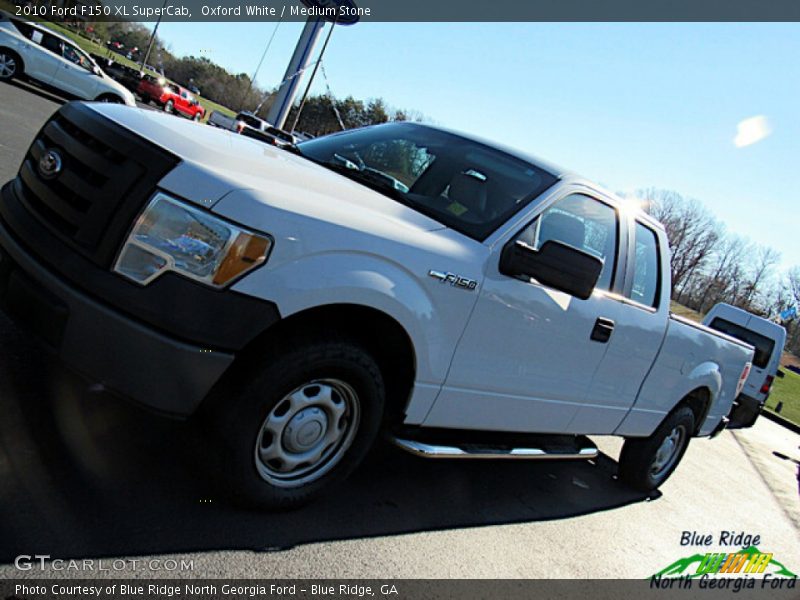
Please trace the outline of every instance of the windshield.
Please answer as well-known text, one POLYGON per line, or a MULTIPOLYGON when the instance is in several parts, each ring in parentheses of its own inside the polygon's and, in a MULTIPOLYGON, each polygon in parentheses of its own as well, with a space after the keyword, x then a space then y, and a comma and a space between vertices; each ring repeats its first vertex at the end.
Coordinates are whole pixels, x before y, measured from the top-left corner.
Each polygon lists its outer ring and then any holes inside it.
POLYGON ((303 142, 297 146, 297 151, 305 157, 358 181, 407 205, 472 238, 482 241, 498 227, 556 181, 556 177, 534 165, 493 147, 423 125, 407 123, 394 123, 339 133, 303 142))

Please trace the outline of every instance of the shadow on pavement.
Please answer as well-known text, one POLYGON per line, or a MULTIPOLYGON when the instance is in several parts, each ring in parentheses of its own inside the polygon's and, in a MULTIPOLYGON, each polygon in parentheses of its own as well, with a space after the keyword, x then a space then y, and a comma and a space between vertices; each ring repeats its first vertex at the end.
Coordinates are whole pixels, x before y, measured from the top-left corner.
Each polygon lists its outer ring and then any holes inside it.
POLYGON ((466 527, 558 519, 619 507, 649 499, 615 481, 616 462, 603 454, 592 462, 460 461, 428 461, 390 449, 379 452, 345 484, 314 505, 292 512, 272 514, 240 510, 220 502, 209 482, 193 467, 185 424, 161 419, 92 387, 50 361, 0 313, 0 562, 10 562, 19 554, 47 554, 60 558, 102 557, 228 549, 268 550, 315 542, 466 527))
POLYGON ((46 100, 62 104, 68 102, 68 99, 61 96, 56 93, 26 81, 21 81, 17 79, 12 79, 8 84, 36 95, 46 100))

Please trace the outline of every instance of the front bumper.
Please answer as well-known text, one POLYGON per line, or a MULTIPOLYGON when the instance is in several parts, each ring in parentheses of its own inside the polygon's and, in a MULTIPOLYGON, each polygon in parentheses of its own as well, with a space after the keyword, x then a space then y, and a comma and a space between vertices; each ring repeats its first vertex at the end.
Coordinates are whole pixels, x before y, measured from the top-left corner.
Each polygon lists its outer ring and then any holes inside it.
POLYGON ((178 416, 190 415, 233 361, 235 355, 182 342, 161 333, 99 302, 70 285, 41 265, 20 246, 0 221, 0 308, 22 327, 34 333, 68 365, 86 377, 158 411, 178 416))

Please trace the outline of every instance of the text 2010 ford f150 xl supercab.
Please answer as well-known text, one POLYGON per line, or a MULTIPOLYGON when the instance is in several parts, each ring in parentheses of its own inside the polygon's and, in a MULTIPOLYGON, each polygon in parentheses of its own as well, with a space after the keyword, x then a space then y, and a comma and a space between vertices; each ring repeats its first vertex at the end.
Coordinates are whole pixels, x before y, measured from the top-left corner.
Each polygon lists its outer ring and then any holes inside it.
POLYGON ((616 435, 626 439, 620 459, 620 478, 641 490, 655 489, 672 473, 692 437, 719 433, 750 366, 752 346, 669 314, 670 279, 667 238, 659 223, 596 186, 518 152, 421 124, 396 123, 337 133, 283 151, 237 135, 152 112, 111 105, 71 103, 59 110, 37 135, 15 180, 4 186, 0 206, 0 302, 11 316, 34 330, 68 365, 115 391, 165 413, 195 418, 217 463, 213 471, 237 497, 266 506, 290 506, 307 500, 352 471, 384 430, 405 450, 427 457, 580 458, 598 453, 586 435, 616 435))

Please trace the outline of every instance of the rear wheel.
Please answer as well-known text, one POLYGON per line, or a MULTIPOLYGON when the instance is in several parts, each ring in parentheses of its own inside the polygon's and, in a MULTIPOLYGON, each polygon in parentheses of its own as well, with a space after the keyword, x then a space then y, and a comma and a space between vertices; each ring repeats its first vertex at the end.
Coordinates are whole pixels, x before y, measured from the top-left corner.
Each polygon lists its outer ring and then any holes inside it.
POLYGON ((202 412, 205 441, 212 441, 214 473, 224 489, 235 501, 266 508, 291 508, 308 502, 348 476, 364 458, 376 438, 383 414, 385 392, 382 376, 373 358, 357 344, 346 341, 319 341, 300 345, 288 353, 266 356, 231 377, 231 383, 216 392, 202 412))
POLYGON ((141 96, 141 102, 144 104, 149 105, 151 101, 151 100, 150 96, 146 95, 142 95, 144 96, 141 96))
POLYGON ((15 53, 7 49, 3 48, 0 51, 0 81, 9 81, 15 77, 19 77, 22 73, 22 62, 19 56, 15 53))
POLYGON ((637 490, 648 492, 656 489, 668 479, 683 457, 695 428, 695 419, 693 411, 687 406, 680 406, 671 413, 649 438, 632 438, 625 441, 619 461, 619 475, 621 480, 637 490))
POLYGON ((194 114, 193 120, 198 122, 200 121, 202 117, 201 113, 198 112, 194 114))
POLYGON ((174 109, 174 103, 172 100, 168 100, 165 104, 164 107, 164 111, 168 113, 173 113, 174 109))

